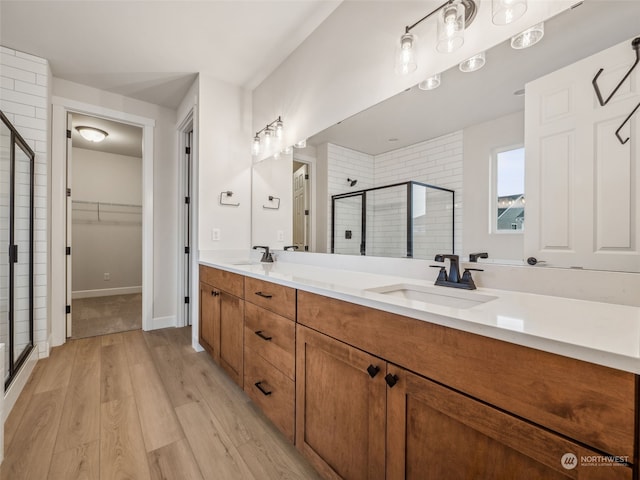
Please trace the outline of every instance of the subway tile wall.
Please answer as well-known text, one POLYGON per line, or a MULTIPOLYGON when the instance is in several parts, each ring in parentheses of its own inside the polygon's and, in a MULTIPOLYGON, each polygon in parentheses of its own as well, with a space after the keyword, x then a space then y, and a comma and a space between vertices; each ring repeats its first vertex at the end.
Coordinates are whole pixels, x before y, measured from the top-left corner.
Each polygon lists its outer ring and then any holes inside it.
MULTIPOLYGON (((373 156, 332 144, 328 146, 328 162, 329 196, 340 193, 413 180, 454 190, 454 204, 455 252, 460 253, 462 244, 462 198, 463 132, 461 130, 437 138, 378 155, 373 156), (356 187, 348 187, 347 178, 358 179, 356 187)), ((406 256, 406 191, 397 188, 379 193, 369 200, 368 212, 376 211, 376 220, 367 225, 367 255, 406 256)), ((414 219, 414 257, 432 259, 434 253, 450 250, 451 226, 451 203, 448 195, 429 189, 425 196, 414 198, 414 211, 418 211, 420 202, 426 197, 428 207, 425 213, 414 219), (438 209, 433 208, 434 203, 439 205, 438 209)), ((348 229, 358 229, 360 224, 359 210, 343 208, 340 213, 338 232, 336 236, 336 251, 341 253, 358 254, 360 236, 353 235, 351 240, 345 239, 344 231, 348 229)), ((329 242, 331 233, 331 219, 329 218, 329 242)), ((329 198, 329 213, 332 206, 329 198)))
POLYGON ((36 154, 34 170, 35 176, 34 210, 34 342, 40 347, 40 357, 48 355, 47 344, 47 223, 48 192, 47 163, 47 148, 49 117, 49 87, 51 76, 47 60, 0 46, 0 108, 16 128, 36 154))

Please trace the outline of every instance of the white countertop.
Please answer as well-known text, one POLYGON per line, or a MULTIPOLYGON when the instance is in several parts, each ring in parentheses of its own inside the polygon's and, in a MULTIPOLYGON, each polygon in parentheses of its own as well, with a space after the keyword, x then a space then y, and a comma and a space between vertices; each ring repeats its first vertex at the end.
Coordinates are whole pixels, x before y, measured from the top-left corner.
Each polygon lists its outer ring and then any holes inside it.
POLYGON ((221 259, 205 252, 201 254, 200 263, 247 276, 270 281, 290 287, 413 318, 601 365, 640 374, 640 307, 622 305, 484 288, 479 288, 470 292, 446 287, 435 287, 431 281, 282 262, 268 263, 250 263, 245 259, 221 259), (464 296, 484 295, 496 298, 468 308, 459 308, 406 299, 369 291, 369 289, 404 283, 438 293, 464 296))

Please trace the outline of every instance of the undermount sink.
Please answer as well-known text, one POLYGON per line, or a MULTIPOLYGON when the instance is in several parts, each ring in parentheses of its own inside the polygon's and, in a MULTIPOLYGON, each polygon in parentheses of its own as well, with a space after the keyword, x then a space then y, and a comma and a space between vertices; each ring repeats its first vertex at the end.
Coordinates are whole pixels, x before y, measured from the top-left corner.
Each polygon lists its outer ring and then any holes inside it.
POLYGON ((365 291, 383 294, 388 296, 437 305, 465 309, 473 307, 487 302, 496 299, 497 297, 464 290, 457 290, 453 288, 443 287, 437 287, 407 284, 395 284, 368 289, 365 291))

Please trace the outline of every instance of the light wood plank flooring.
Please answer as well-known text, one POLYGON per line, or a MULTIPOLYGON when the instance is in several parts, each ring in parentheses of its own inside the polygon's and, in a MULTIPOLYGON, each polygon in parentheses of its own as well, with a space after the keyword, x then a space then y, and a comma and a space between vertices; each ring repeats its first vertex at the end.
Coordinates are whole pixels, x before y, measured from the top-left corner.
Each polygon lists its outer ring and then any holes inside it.
POLYGON ((196 353, 191 347, 191 328, 187 328, 149 332, 135 331, 68 341, 64 346, 53 349, 49 358, 39 361, 5 425, 5 459, 0 470, 0 480, 146 479, 215 480, 320 479, 311 467, 249 400, 245 395, 204 352, 196 353))

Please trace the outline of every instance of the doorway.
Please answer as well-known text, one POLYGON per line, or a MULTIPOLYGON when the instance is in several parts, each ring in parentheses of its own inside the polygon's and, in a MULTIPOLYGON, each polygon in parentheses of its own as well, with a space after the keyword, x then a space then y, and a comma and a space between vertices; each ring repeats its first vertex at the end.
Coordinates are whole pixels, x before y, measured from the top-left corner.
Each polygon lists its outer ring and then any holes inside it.
POLYGON ((192 269, 191 265, 192 257, 192 199, 193 191, 192 187, 194 146, 194 136, 192 116, 190 116, 185 126, 181 130, 183 148, 181 150, 181 181, 180 190, 183 198, 181 238, 180 244, 183 248, 182 257, 182 281, 181 297, 178 302, 183 302, 183 319, 181 324, 185 326, 191 326, 191 302, 192 298, 191 289, 191 283, 192 269))
POLYGON ((83 114, 69 112, 67 123, 67 337, 80 338, 142 328, 142 145, 143 131, 141 127, 83 114))
POLYGON ((310 223, 309 218, 310 214, 309 201, 310 196, 309 187, 309 164, 294 160, 293 163, 293 245, 296 246, 298 251, 309 251, 310 239, 310 223))

